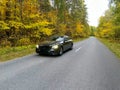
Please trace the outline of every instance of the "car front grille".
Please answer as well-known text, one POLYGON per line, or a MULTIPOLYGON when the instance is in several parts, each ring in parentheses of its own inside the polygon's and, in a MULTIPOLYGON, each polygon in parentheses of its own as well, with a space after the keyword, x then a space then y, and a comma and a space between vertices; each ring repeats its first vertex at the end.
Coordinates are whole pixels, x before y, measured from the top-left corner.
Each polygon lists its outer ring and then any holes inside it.
POLYGON ((51 48, 50 46, 39 46, 40 51, 43 52, 49 51, 51 48))

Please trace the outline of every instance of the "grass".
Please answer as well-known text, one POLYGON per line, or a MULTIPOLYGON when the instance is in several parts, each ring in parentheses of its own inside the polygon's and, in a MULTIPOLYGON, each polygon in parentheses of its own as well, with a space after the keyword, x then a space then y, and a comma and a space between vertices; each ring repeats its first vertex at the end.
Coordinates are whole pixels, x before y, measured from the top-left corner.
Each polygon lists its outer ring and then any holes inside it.
POLYGON ((98 39, 101 41, 114 53, 115 53, 115 54, 119 59, 120 57, 120 40, 119 42, 117 41, 105 39, 98 39))
POLYGON ((30 54, 32 54, 34 52, 35 48, 35 46, 33 45, 29 45, 31 46, 26 46, 12 47, 0 48, 0 62, 2 62, 14 59, 20 57, 30 54))

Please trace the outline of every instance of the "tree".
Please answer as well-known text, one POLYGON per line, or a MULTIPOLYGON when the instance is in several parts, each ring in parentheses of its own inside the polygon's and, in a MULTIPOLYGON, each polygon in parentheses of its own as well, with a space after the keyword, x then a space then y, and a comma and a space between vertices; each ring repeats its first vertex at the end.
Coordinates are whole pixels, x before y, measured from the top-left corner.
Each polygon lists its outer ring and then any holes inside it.
POLYGON ((43 40, 49 36, 55 34, 64 34, 69 35, 74 38, 84 37, 88 36, 89 32, 88 26, 89 28, 89 26, 87 22, 87 17, 86 6, 84 2, 84 0, 52 0, 54 5, 51 5, 49 0, 0 0, 0 41, 3 46, 6 44, 8 44, 12 46, 21 45, 26 45, 30 43, 36 43, 41 40, 43 40))
POLYGON ((120 26, 119 28, 120 24, 120 1, 118 0, 110 0, 110 2, 109 0, 110 4, 109 11, 108 9, 105 13, 105 14, 106 15, 101 17, 99 23, 100 21, 98 28, 98 32, 99 36, 104 37, 106 37, 112 39, 120 39, 120 26))

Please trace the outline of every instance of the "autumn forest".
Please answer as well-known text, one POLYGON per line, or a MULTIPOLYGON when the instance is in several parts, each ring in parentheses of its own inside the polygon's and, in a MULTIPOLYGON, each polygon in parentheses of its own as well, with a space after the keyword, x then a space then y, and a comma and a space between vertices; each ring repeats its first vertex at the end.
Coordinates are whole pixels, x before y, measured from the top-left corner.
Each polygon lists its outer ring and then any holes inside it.
POLYGON ((120 38, 120 1, 118 0, 109 0, 109 10, 106 11, 104 16, 101 16, 100 19, 98 27, 91 26, 90 27, 88 23, 87 8, 84 0, 0 0, 0 47, 12 46, 19 46, 33 44, 37 43, 46 39, 50 36, 53 35, 60 34, 58 35, 63 35, 63 34, 71 36, 73 38, 83 38, 87 37, 92 34, 93 35, 97 35, 95 36, 100 37, 110 39, 119 40, 120 38))
POLYGON ((34 44, 47 38, 52 35, 59 34, 61 35, 64 34, 71 36, 73 38, 78 38, 87 37, 89 34, 89 26, 87 22, 87 15, 86 6, 84 2, 84 0, 42 0, 0 0, 0 41, 1 47, 8 46, 19 46, 23 45, 34 44))

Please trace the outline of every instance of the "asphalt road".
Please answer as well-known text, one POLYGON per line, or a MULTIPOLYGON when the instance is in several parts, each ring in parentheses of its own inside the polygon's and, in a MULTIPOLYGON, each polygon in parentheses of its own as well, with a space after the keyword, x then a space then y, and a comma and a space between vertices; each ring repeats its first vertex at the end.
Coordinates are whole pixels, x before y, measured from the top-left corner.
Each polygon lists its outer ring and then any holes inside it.
POLYGON ((120 90, 120 62, 114 54, 100 42, 95 38, 94 37, 90 37, 90 38, 80 42, 74 44, 74 49, 65 53, 61 56, 60 57, 46 56, 40 56, 36 54, 31 55, 16 59, 8 62, 2 63, 0 63, 0 90, 120 90))

